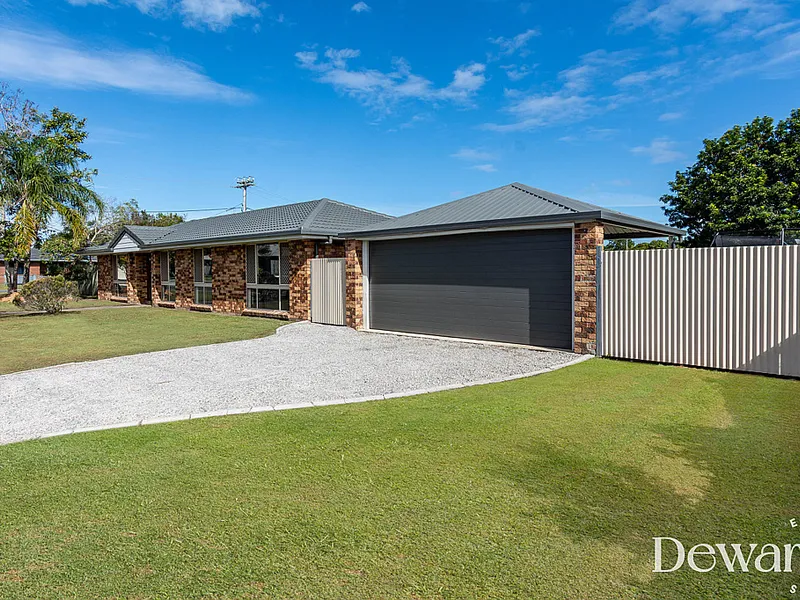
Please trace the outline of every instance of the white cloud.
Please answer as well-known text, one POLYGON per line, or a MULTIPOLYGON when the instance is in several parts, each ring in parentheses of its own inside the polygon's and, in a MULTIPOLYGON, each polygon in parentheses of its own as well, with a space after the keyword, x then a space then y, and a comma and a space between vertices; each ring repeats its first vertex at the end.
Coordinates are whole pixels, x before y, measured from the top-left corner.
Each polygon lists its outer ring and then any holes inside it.
POLYGON ((682 112, 669 112, 661 114, 657 119, 662 122, 666 122, 678 120, 684 116, 682 112))
POLYGON ((620 78, 615 81, 615 85, 622 87, 635 86, 639 86, 657 80, 674 78, 681 74, 681 65, 677 64, 669 64, 647 71, 640 71, 631 73, 620 78))
POLYGON ((254 18, 260 16, 260 10, 252 0, 181 0, 180 9, 187 25, 195 27, 206 26, 210 29, 217 31, 225 29, 231 25, 235 19, 245 17, 254 18))
POLYGON ((328 48, 325 53, 326 61, 320 60, 317 51, 303 51, 295 54, 300 67, 315 72, 318 81, 332 86, 338 91, 355 98, 365 105, 376 109, 387 110, 396 102, 411 99, 433 102, 442 101, 451 101, 467 105, 472 97, 485 84, 485 64, 473 63, 460 67, 454 71, 452 82, 446 86, 437 88, 430 80, 414 74, 404 59, 394 59, 394 70, 387 72, 371 69, 354 69, 349 67, 347 61, 360 55, 358 50, 347 49, 337 50, 328 48))
POLYGON ((469 168, 480 171, 488 173, 497 171, 496 167, 492 164, 477 164, 479 165, 474 165, 469 168))
POLYGON ((504 111, 512 115, 516 121, 505 124, 489 123, 482 125, 484 129, 501 132, 525 131, 544 126, 567 122, 573 123, 584 119, 597 111, 613 108, 627 101, 626 97, 618 95, 596 97, 588 93, 598 77, 604 77, 634 59, 633 53, 627 51, 611 52, 596 50, 582 56, 578 64, 559 73, 561 89, 550 93, 523 94, 515 91, 506 92, 510 102, 504 111))
POLYGON ((686 25, 718 25, 734 19, 743 19, 753 23, 761 23, 774 22, 782 10, 777 3, 766 0, 634 0, 618 12, 614 19, 614 24, 619 28, 632 29, 647 26, 666 31, 675 31, 686 25))
MULTIPOLYGON (((116 0, 120 4, 132 5, 145 15, 165 17, 174 13, 178 13, 183 17, 184 23, 187 27, 201 28, 205 27, 214 31, 221 31, 231 26, 236 19, 243 18, 258 18, 261 14, 261 8, 268 6, 255 0, 116 0)), ((99 4, 111 6, 110 0, 66 0, 71 4, 78 6, 85 6, 91 4, 99 4)))
POLYGON ((528 42, 534 37, 540 35, 539 31, 535 29, 529 29, 511 38, 502 37, 490 38, 488 41, 500 47, 500 56, 509 56, 518 53, 523 57, 530 53, 527 47, 528 42))
POLYGON ((685 158, 685 154, 675 149, 675 142, 663 137, 654 139, 648 146, 639 146, 632 148, 631 152, 635 154, 649 156, 653 164, 661 164, 673 162, 685 158))
POLYGON ((559 77, 563 82, 565 89, 576 91, 582 91, 591 87, 597 77, 606 74, 610 71, 626 65, 634 59, 634 55, 628 51, 620 51, 610 52, 603 50, 597 50, 583 55, 578 64, 559 73, 559 77))
POLYGON ((513 115, 517 120, 508 124, 498 124, 490 123, 486 124, 482 127, 493 131, 504 132, 525 131, 548 125, 580 120, 586 117, 591 107, 592 98, 573 94, 566 91, 561 91, 553 94, 536 94, 517 98, 505 110, 513 115))
POLYGON ((324 54, 335 68, 342 69, 346 67, 346 61, 349 59, 360 57, 360 51, 352 49, 342 49, 336 50, 329 47, 324 54))
POLYGON ((351 11, 359 13, 364 12, 370 12, 372 8, 363 1, 359 1, 351 7, 351 11))
POLYGON ((453 158, 470 162, 490 161, 496 158, 494 154, 478 149, 466 147, 462 147, 456 153, 449 155, 453 158))
POLYGON ((510 80, 515 82, 523 79, 529 75, 537 65, 530 67, 527 65, 520 65, 512 64, 510 65, 502 65, 500 68, 504 70, 507 76, 510 80))
POLYGON ((196 65, 173 58, 140 51, 91 50, 79 47, 77 43, 53 33, 37 34, 0 29, 0 75, 22 81, 38 82, 59 87, 88 88, 113 88, 149 94, 227 102, 241 102, 249 100, 253 97, 245 91, 216 82, 209 77, 196 65))

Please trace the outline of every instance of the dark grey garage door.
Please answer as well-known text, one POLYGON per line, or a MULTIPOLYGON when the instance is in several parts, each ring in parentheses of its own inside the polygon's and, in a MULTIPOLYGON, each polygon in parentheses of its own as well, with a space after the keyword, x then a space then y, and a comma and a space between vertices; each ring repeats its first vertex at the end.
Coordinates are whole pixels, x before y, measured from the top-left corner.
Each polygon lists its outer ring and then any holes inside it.
POLYGON ((557 348, 572 348, 572 250, 570 229, 520 232, 468 234, 374 242, 370 242, 370 327, 375 329, 517 343, 557 348))

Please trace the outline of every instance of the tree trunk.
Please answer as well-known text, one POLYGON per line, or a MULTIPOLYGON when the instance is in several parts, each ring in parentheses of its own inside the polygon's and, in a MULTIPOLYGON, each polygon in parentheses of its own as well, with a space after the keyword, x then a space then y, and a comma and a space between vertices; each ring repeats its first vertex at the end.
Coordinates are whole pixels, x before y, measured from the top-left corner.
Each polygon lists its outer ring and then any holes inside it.
POLYGON ((18 259, 5 260, 6 268, 6 276, 8 284, 8 292, 11 293, 17 291, 17 281, 18 259))
POLYGON ((30 255, 25 259, 24 264, 23 281, 23 285, 29 282, 30 280, 30 255))

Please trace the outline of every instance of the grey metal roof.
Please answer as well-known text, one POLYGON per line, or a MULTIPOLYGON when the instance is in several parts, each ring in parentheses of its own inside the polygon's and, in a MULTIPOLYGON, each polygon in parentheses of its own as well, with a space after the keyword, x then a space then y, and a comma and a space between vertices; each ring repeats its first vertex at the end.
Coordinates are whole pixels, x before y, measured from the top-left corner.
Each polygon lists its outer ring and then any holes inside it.
POLYGON ((605 223, 612 236, 648 235, 652 236, 683 235, 684 231, 660 224, 518 183, 504 186, 409 214, 386 222, 351 230, 341 235, 365 238, 416 233, 517 225, 578 222, 588 220, 599 220, 605 223))
POLYGON ((117 240, 126 232, 133 236, 142 249, 180 247, 217 242, 231 243, 285 236, 331 236, 348 229, 366 227, 391 218, 390 216, 332 200, 322 199, 188 221, 167 227, 129 226, 122 228, 109 245, 83 249, 84 254, 110 252, 117 240))

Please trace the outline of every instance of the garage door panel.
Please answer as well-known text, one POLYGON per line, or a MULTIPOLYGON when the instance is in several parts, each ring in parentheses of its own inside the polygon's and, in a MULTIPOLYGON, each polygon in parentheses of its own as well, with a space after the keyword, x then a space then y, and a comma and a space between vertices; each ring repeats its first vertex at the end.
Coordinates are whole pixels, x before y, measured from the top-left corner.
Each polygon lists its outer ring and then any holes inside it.
POLYGON ((378 329, 567 348, 571 347, 572 325, 572 244, 570 230, 561 230, 472 234, 375 242, 370 243, 370 327, 378 329))

